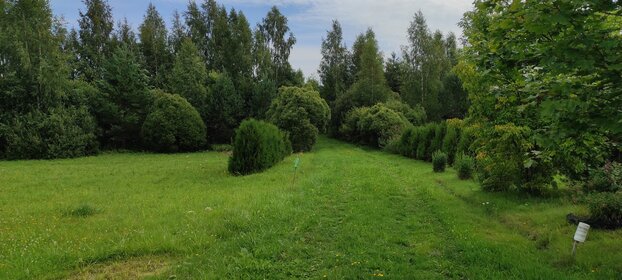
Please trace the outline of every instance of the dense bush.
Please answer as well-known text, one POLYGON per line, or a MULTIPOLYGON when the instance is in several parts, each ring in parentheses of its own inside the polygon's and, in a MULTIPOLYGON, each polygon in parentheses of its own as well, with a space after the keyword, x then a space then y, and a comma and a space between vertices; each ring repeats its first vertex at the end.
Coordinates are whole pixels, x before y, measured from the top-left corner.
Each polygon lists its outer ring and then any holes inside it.
POLYGON ((604 193, 592 194, 588 199, 588 206, 591 215, 590 220, 591 225, 601 228, 612 229, 622 228, 622 192, 618 192, 616 193, 604 193))
POLYGON ((149 79, 146 72, 142 67, 134 52, 125 46, 116 49, 104 66, 102 79, 98 81, 99 94, 95 97, 93 108, 101 133, 100 140, 103 146, 108 148, 137 149, 141 148, 140 132, 149 108, 153 102, 152 95, 147 88, 149 79))
POLYGON ((24 115, 15 116, 5 122, 0 123, 0 158, 13 159, 40 159, 67 158, 95 154, 99 148, 95 133, 96 125, 94 120, 86 108, 82 107, 76 108, 72 107, 68 108, 58 107, 46 112, 34 111, 24 115))
POLYGON ((205 146, 206 142, 206 127, 200 115, 194 107, 185 99, 178 95, 173 95, 161 92, 154 92, 155 100, 143 125, 141 133, 145 146, 154 151, 159 152, 178 152, 195 151, 205 146))
POLYGON ((433 168, 434 172, 444 172, 446 168, 447 162, 447 155, 443 152, 439 150, 436 150, 432 155, 432 160, 433 168))
POLYGON ((363 107, 352 110, 347 115, 340 129, 340 134, 349 141, 366 145, 377 147, 383 147, 388 144, 391 140, 398 138, 404 130, 412 126, 408 120, 401 114, 387 107, 384 104, 380 103, 370 107, 363 107))
POLYGON ((428 148, 431 146, 431 142, 435 135, 436 125, 432 123, 425 126, 420 127, 420 129, 416 151, 415 159, 430 161, 431 159, 431 153, 427 153, 432 150, 428 148))
POLYGON ((476 131, 480 128, 475 126, 463 126, 460 130, 460 135, 456 149, 455 154, 464 154, 468 155, 475 156, 475 148, 472 146, 477 138, 476 131))
POLYGON ((487 191, 506 191, 512 189, 534 194, 539 194, 551 186, 553 173, 550 158, 546 153, 539 152, 533 141, 530 128, 507 124, 485 129, 478 141, 478 161, 479 177, 482 182, 482 188, 487 191))
POLYGON ((292 150, 287 134, 279 130, 275 125, 265 122, 251 119, 244 121, 236 131, 233 147, 233 153, 230 159, 228 168, 229 172, 235 175, 245 175, 265 170, 276 164, 290 154, 292 150))
POLYGON ((437 151, 442 150, 444 135, 445 137, 446 126, 444 122, 442 123, 436 123, 432 124, 434 132, 433 136, 427 149, 427 153, 426 157, 429 161, 430 160, 433 153, 437 151))
POLYGON ((444 138, 443 137, 442 149, 448 156, 448 163, 453 165, 456 154, 457 147, 460 139, 460 134, 463 124, 462 120, 456 119, 451 119, 446 121, 446 132, 444 138))
POLYGON ((622 164, 614 162, 608 162, 604 167, 597 169, 591 171, 589 180, 585 186, 585 190, 588 192, 615 192, 622 189, 622 164))
POLYGON ((389 108, 404 115, 404 116, 411 124, 417 126, 426 124, 427 116, 425 110, 422 106, 418 105, 413 108, 409 105, 397 99, 393 99, 386 102, 385 105, 389 108))
POLYGON ((228 74, 213 72, 209 74, 209 104, 207 113, 206 126, 209 132, 208 139, 210 143, 229 144, 234 136, 234 131, 244 117, 244 101, 242 96, 236 89, 233 80, 228 74))
POLYGON ((473 177, 473 173, 475 169, 475 160, 474 158, 467 155, 461 154, 456 156, 454 164, 454 168, 457 172, 458 173, 458 177, 463 180, 469 179, 473 177))
POLYGON ((290 140, 294 151, 310 151, 317 140, 318 133, 325 132, 330 118, 330 110, 327 103, 320 97, 319 93, 308 87, 303 88, 293 87, 282 87, 279 91, 278 95, 273 101, 267 113, 268 120, 289 133, 290 140))

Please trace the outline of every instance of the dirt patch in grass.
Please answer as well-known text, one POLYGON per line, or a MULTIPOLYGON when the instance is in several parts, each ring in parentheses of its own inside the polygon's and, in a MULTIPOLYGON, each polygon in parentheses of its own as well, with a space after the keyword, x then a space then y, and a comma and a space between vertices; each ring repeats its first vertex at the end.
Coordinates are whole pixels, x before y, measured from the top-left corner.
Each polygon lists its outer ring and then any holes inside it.
POLYGON ((170 258, 149 256, 151 257, 142 257, 91 265, 85 267, 78 272, 72 275, 67 279, 74 280, 97 280, 104 279, 108 280, 125 279, 144 279, 142 278, 157 276, 166 273, 170 268, 173 262, 170 258))

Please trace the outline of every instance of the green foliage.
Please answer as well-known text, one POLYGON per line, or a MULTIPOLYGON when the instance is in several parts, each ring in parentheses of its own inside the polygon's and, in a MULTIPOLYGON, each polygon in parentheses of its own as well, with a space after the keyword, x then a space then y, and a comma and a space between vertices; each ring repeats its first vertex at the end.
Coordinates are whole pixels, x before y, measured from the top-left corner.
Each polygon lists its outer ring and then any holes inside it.
POLYGON ((448 157, 448 163, 453 164, 456 153, 457 148, 460 138, 460 134, 462 127, 462 120, 452 120, 446 122, 446 133, 443 140, 442 146, 442 150, 447 153, 448 157))
POLYGON ((168 32, 164 21, 153 4, 150 2, 143 21, 139 28, 140 47, 145 63, 145 67, 150 75, 150 85, 161 88, 165 85, 166 78, 166 74, 170 69, 172 60, 172 56, 168 47, 168 32))
POLYGON ((320 97, 320 93, 309 88, 289 87, 280 88, 278 96, 274 99, 266 115, 268 120, 289 133, 294 152, 305 151, 310 151, 316 141, 319 132, 325 132, 330 118, 330 110, 326 102, 320 97))
POLYGON ((356 82, 351 86, 347 92, 340 96, 338 96, 334 106, 332 118, 331 128, 333 132, 337 132, 346 116, 352 109, 360 107, 370 107, 382 102, 386 102, 393 94, 386 81, 384 74, 382 58, 378 48, 378 44, 372 31, 368 29, 368 33, 364 36, 360 35, 360 48, 356 63, 358 71, 356 75, 356 82))
POLYGON ((235 139, 233 145, 233 153, 229 161, 228 171, 235 175, 247 175, 253 173, 260 172, 271 167, 282 160, 292 152, 291 144, 286 133, 281 132, 276 126, 265 122, 251 119, 242 122, 240 126, 236 131, 235 139))
POLYGON ((613 193, 601 193, 593 194, 588 197, 588 206, 590 213, 590 225, 600 228, 611 229, 622 228, 622 192, 619 192, 613 193))
POLYGON ((234 131, 244 116, 244 107, 243 98, 235 88, 234 84, 229 75, 225 73, 220 73, 212 72, 209 77, 210 81, 209 90, 209 109, 207 113, 208 117, 206 123, 209 132, 207 140, 211 143, 231 143, 232 139, 234 135, 234 131))
POLYGON ((591 170, 590 175, 589 181, 585 184, 585 190, 588 192, 614 192, 622 190, 622 164, 615 162, 608 162, 604 167, 597 169, 591 170))
POLYGON ((414 108, 407 104, 399 100, 395 99, 391 99, 384 104, 391 109, 404 115, 404 116, 411 124, 416 126, 425 124, 427 120, 427 116, 424 108, 418 104, 414 108))
POLYGON ((258 118, 262 118, 266 117, 266 113, 271 105, 273 100, 277 95, 278 91, 274 82, 270 80, 261 80, 255 84, 252 93, 248 107, 251 116, 258 118))
POLYGON ((470 179, 473 177, 473 173, 475 169, 475 159, 472 157, 467 155, 461 154, 460 154, 456 156, 454 163, 454 169, 457 171, 459 179, 464 180, 470 179))
POLYGON ((98 82, 98 86, 101 92, 94 101, 93 109, 100 128, 102 132, 101 142, 105 147, 120 148, 141 148, 140 132, 149 107, 152 103, 152 96, 148 89, 148 78, 145 71, 138 62, 133 52, 126 47, 122 47, 115 50, 112 56, 106 62, 103 74, 103 79, 98 82))
POLYGON ((438 173, 443 172, 445 171, 447 164, 447 155, 443 152, 439 150, 436 150, 432 155, 432 157, 433 171, 438 173))
POLYGON ((182 96, 199 112, 203 120, 207 120, 208 114, 208 104, 209 100, 208 91, 206 85, 208 76, 202 59, 197 48, 190 39, 183 39, 177 53, 173 67, 169 79, 169 90, 174 93, 182 96))
POLYGON ((381 103, 370 107, 363 107, 354 109, 348 113, 340 129, 340 134, 349 141, 375 147, 383 147, 401 135, 404 130, 412 126, 403 115, 395 111, 381 103))
POLYGON ((456 154, 464 154, 474 156, 476 155, 473 145, 477 138, 476 131, 478 131, 479 127, 471 126, 464 126, 461 130, 459 139, 458 144, 456 148, 456 154))
POLYGON ((267 50, 267 54, 270 54, 268 64, 264 67, 268 69, 267 74, 269 79, 275 81, 278 87, 285 85, 292 85, 294 73, 289 62, 289 57, 292 47, 296 42, 296 38, 290 31, 288 24, 288 20, 280 11, 276 6, 273 6, 264 19, 258 25, 258 37, 256 43, 261 44, 263 48, 267 50))
POLYGON ((460 79, 451 73, 452 67, 456 65, 458 52, 455 35, 450 33, 445 36, 439 31, 433 33, 429 28, 423 14, 420 10, 415 15, 408 29, 408 45, 403 48, 403 61, 399 79, 400 85, 400 93, 405 102, 413 106, 417 104, 425 108, 429 119, 435 121, 451 117, 462 117, 466 112, 466 105, 467 94, 462 88, 462 83, 460 79))
POLYGON ((15 116, 4 123, 0 123, 0 149, 0 158, 13 159, 46 159, 76 157, 95 154, 98 150, 98 145, 95 133, 96 123, 85 107, 51 108, 49 112, 33 111, 27 114, 15 116))
POLYGON ((199 114, 191 104, 182 97, 178 95, 173 95, 162 92, 156 92, 154 103, 151 108, 142 127, 141 135, 145 145, 152 150, 158 152, 180 152, 195 151, 204 147, 206 143, 206 128, 199 114))
POLYGON ((113 29, 113 22, 112 9, 107 0, 83 0, 86 7, 85 12, 80 11, 79 28, 79 34, 80 40, 77 75, 89 82, 95 82, 101 78, 105 62, 112 52, 112 47, 111 36, 113 29))
POLYGON ((482 182, 482 188, 486 191, 507 191, 512 189, 533 194, 539 194, 551 187, 554 178, 549 154, 538 151, 538 147, 534 144, 532 131, 528 128, 508 124, 506 125, 498 125, 491 129, 486 129, 478 139, 477 159, 479 170, 479 178, 482 182))
POLYGON ((414 135, 418 135, 418 141, 415 143, 416 147, 415 158, 419 160, 424 160, 429 161, 431 158, 431 153, 427 152, 432 150, 428 148, 431 146, 431 142, 434 138, 436 129, 436 125, 432 123, 429 124, 424 126, 419 127, 419 133, 414 135))
POLYGON ((328 31, 325 39, 323 39, 321 51, 322 55, 322 60, 318 71, 321 79, 322 85, 320 92, 322 97, 329 102, 333 102, 342 94, 347 90, 346 83, 348 67, 347 63, 348 57, 348 51, 343 41, 343 33, 341 25, 336 19, 332 23, 332 29, 328 31))
POLYGON ((434 128, 434 134, 432 139, 428 147, 427 146, 428 150, 426 154, 433 155, 433 153, 442 149, 444 137, 445 136, 446 126, 444 122, 442 123, 437 123, 433 124, 434 128))
POLYGON ((583 179, 589 169, 602 166, 622 140, 622 126, 618 120, 622 119, 622 100, 621 96, 622 70, 622 43, 619 25, 620 5, 615 1, 514 1, 510 3, 502 1, 477 0, 473 11, 466 13, 462 25, 468 43, 464 53, 464 61, 456 71, 465 82, 472 104, 470 116, 475 121, 494 125, 510 123, 531 128, 543 152, 551 155, 554 169, 572 178, 583 179))

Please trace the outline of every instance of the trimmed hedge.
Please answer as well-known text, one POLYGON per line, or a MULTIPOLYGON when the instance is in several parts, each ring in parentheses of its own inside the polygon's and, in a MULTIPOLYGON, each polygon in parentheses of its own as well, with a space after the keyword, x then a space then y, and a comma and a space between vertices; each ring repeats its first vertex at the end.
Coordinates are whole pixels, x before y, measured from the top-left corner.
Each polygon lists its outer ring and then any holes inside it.
POLYGON ((246 175, 263 171, 271 167, 282 160, 293 151, 289 140, 288 135, 280 130, 275 125, 265 122, 251 119, 242 122, 236 133, 233 145, 233 153, 229 160, 228 170, 231 174, 238 175, 246 175))
POLYGON ((155 101, 142 127, 141 133, 144 144, 152 150, 158 152, 180 152, 195 151, 204 147, 206 143, 206 127, 200 115, 194 107, 184 98, 178 95, 173 95, 162 92, 155 92, 155 101))

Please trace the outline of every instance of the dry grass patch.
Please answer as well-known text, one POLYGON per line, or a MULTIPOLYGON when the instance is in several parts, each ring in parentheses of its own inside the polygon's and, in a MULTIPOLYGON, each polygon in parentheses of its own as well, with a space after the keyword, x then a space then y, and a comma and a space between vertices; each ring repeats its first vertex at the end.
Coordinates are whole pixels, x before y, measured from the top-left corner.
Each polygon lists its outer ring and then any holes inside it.
POLYGON ((92 265, 85 267, 80 271, 68 278, 71 280, 97 280, 136 279, 142 279, 161 275, 170 270, 172 263, 171 259, 164 257, 157 257, 152 256, 148 257, 143 257, 92 265))

